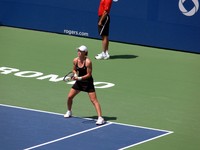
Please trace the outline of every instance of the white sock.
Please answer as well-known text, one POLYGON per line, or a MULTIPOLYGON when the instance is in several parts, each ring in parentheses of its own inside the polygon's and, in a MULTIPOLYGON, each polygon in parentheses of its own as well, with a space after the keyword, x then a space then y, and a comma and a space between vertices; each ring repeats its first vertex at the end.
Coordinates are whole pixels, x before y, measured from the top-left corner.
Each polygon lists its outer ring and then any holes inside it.
POLYGON ((104 58, 106 55, 106 54, 103 50, 102 55, 104 58))

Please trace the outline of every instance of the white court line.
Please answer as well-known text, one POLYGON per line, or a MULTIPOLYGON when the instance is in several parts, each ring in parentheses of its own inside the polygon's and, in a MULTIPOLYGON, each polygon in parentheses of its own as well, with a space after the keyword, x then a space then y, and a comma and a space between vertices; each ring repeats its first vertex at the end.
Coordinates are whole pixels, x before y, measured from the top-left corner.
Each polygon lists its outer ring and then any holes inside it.
POLYGON ((9 107, 11 108, 15 108, 19 109, 32 111, 45 113, 57 115, 63 115, 63 114, 51 112, 39 110, 27 108, 15 106, 3 104, 0 104, 0 106, 9 107))
POLYGON ((162 132, 166 132, 170 134, 175 132, 167 130, 153 128, 141 126, 135 125, 124 124, 124 123, 111 122, 111 123, 120 125, 125 126, 133 127, 146 129, 150 130, 161 131, 162 132))
POLYGON ((170 134, 174 132, 168 132, 168 133, 160 135, 161 136, 157 136, 153 138, 151 138, 147 140, 142 141, 128 146, 118 149, 119 150, 124 150, 131 147, 145 143, 156 139, 170 134))
POLYGON ((99 128, 101 128, 109 125, 112 123, 108 123, 104 125, 103 125, 93 128, 79 132, 76 133, 71 135, 67 136, 57 139, 44 143, 31 147, 24 149, 25 150, 32 150, 32 149, 40 147, 51 144, 52 143, 54 143, 65 139, 79 135, 90 131, 95 130, 99 128))
MULTIPOLYGON (((157 136, 153 138, 151 138, 147 140, 141 141, 143 142, 136 143, 132 145, 127 146, 120 149, 118 150, 123 150, 140 144, 150 141, 151 141, 158 138, 174 133, 173 131, 164 130, 153 128, 152 128, 141 126, 132 125, 120 123, 112 122, 107 121, 107 124, 93 128, 83 131, 67 136, 54 140, 41 144, 28 148, 24 149, 25 150, 29 150, 39 147, 60 141, 71 137, 85 133, 99 128, 107 126, 111 124, 116 124, 124 126, 135 127, 146 129, 154 130, 159 131, 166 132, 168 132, 159 136, 157 136)), ((51 114, 58 115, 63 115, 63 114, 51 112, 39 110, 27 108, 15 106, 3 104, 0 104, 0 106, 8 107, 13 108, 21 109, 26 110, 38 112, 51 114)), ((84 119, 88 120, 92 120, 94 119, 88 118, 81 118, 84 119)))

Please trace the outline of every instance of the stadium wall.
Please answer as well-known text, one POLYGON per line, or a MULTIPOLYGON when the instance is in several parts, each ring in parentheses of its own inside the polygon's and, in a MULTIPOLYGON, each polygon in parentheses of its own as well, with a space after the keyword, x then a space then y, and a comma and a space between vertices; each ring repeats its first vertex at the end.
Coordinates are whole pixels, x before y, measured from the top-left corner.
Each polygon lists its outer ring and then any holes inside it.
MULTIPOLYGON (((163 48, 198 53, 200 53, 200 19, 199 0, 113 0, 111 12, 110 40, 115 41, 163 48)), ((99 3, 99 0, 0 0, 0 24, 3 26, 11 26, 15 27, 59 33, 92 38, 100 38, 97 31, 97 11, 99 3)))

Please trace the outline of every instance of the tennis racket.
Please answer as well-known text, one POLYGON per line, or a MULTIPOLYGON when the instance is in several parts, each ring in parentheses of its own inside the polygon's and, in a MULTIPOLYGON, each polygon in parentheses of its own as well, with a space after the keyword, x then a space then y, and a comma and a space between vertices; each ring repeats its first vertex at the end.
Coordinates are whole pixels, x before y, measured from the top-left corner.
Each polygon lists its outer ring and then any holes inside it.
MULTIPOLYGON (((69 73, 64 76, 63 81, 67 82, 70 81, 71 81, 75 74, 74 73, 70 71, 69 73)), ((80 75, 79 74, 78 70, 76 73, 76 76, 80 75)))
POLYGON ((74 78, 74 73, 70 71, 70 72, 65 75, 63 79, 63 81, 67 82, 71 80, 72 80, 73 76, 74 78))

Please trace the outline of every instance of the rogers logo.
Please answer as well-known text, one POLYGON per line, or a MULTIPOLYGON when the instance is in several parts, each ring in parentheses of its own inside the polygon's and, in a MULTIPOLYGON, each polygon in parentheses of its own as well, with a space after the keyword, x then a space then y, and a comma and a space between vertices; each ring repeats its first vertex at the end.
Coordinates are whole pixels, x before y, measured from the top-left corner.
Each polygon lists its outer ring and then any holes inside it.
POLYGON ((193 4, 194 4, 194 6, 191 10, 187 10, 184 6, 184 4, 186 0, 179 0, 179 8, 182 13, 186 16, 192 16, 197 13, 197 12, 199 8, 199 1, 197 0, 192 0, 193 4))

